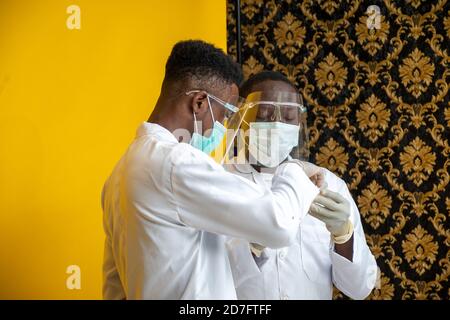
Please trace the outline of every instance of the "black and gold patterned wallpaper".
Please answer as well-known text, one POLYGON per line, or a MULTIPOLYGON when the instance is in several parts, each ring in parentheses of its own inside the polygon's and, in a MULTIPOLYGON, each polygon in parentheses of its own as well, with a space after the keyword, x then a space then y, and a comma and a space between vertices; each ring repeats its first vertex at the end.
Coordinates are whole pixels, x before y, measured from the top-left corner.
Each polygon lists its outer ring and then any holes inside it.
MULTIPOLYGON (((300 88, 307 108, 310 139, 311 161, 328 168, 346 181, 360 210, 368 242, 381 270, 381 288, 374 290, 368 299, 450 299, 450 187, 449 183, 450 123, 449 83, 450 79, 450 3, 444 0, 387 0, 383 1, 283 0, 278 1, 258 0, 242 0, 241 4, 242 62, 246 76, 265 69, 281 71, 300 88)), ((228 0, 228 52, 236 56, 235 1, 228 0)), ((336 291, 335 298, 343 298, 342 294, 336 291)))

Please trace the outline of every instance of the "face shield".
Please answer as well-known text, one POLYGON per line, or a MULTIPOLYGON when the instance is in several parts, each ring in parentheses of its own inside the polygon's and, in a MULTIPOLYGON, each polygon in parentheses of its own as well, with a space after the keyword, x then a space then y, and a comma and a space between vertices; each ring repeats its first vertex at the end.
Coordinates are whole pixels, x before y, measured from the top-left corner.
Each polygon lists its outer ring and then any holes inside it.
POLYGON ((299 94, 290 92, 266 91, 252 93, 242 103, 239 111, 230 118, 227 133, 229 142, 234 131, 234 137, 232 145, 228 145, 222 163, 248 163, 264 167, 273 168, 288 159, 307 160, 309 156, 308 143, 306 109, 299 94))
POLYGON ((185 95, 190 95, 194 93, 203 92, 207 95, 208 106, 210 115, 212 119, 213 126, 203 132, 202 121, 197 121, 195 114, 193 114, 194 122, 194 132, 192 133, 185 128, 175 129, 172 133, 179 142, 187 143, 200 150, 212 157, 216 162, 221 163, 224 157, 226 150, 226 146, 229 140, 227 137, 227 127, 231 118, 239 111, 239 107, 243 104, 244 99, 236 95, 232 95, 225 101, 214 95, 204 90, 196 90, 198 89, 184 92, 185 95), (219 106, 224 109, 223 120, 215 119, 213 111, 214 106, 219 106))
MULTIPOLYGON (((228 149, 228 146, 233 144, 234 135, 231 133, 235 131, 234 128, 236 127, 231 119, 236 118, 235 116, 243 105, 245 100, 242 97, 234 96, 229 100, 234 102, 237 101, 235 105, 223 101, 216 97, 211 95, 210 99, 220 104, 225 107, 225 111, 223 123, 223 127, 225 128, 225 133, 221 141, 214 150, 212 150, 209 154, 217 163, 222 164, 228 149)), ((209 134, 207 129, 206 134, 209 134)))

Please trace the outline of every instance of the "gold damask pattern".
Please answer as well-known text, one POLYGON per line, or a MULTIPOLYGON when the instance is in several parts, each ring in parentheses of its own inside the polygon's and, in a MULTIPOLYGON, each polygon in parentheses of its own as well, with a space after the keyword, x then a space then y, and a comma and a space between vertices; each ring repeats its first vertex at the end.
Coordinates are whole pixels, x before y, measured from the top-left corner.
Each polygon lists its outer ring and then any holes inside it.
POLYGON ((399 75, 402 80, 402 83, 409 93, 411 93, 415 98, 419 98, 421 95, 427 91, 429 85, 431 84, 434 73, 434 65, 430 61, 431 59, 423 54, 421 51, 416 48, 409 56, 403 60, 403 64, 399 68, 399 75))
MULTIPOLYGON (((380 287, 370 295, 369 299, 450 299, 450 189, 449 185, 450 97, 449 91, 450 73, 450 3, 445 0, 371 0, 315 0, 241 0, 241 13, 243 70, 247 76, 265 69, 281 71, 301 89, 309 114, 308 120, 310 137, 311 161, 330 169, 346 181, 360 210, 367 240, 381 270, 380 287), (367 9, 373 5, 378 7, 379 15, 367 9)), ((228 31, 229 53, 236 55, 234 1, 228 0, 228 31)), ((343 298, 342 294, 337 291, 335 298, 343 298)))
POLYGON ((357 204, 360 210, 360 212, 365 221, 371 225, 373 229, 377 229, 384 223, 386 219, 389 215, 391 209, 392 199, 389 195, 388 192, 375 181, 372 181, 367 188, 362 191, 360 196, 358 196, 357 200, 357 204))
POLYGON ((358 122, 359 127, 365 136, 372 142, 376 142, 379 138, 383 136, 388 127, 390 119, 391 111, 387 107, 382 101, 378 99, 376 95, 372 94, 367 100, 368 101, 362 103, 360 109, 356 111, 356 118, 358 122))

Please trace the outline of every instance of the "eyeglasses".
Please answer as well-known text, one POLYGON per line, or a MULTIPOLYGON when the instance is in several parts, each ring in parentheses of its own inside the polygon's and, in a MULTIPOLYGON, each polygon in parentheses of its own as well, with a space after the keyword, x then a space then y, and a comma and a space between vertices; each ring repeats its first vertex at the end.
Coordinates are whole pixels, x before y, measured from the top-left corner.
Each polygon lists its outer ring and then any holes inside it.
POLYGON ((269 101, 257 101, 255 102, 251 102, 247 104, 247 107, 251 109, 250 114, 253 114, 254 119, 253 117, 252 121, 261 122, 272 122, 276 121, 291 124, 298 124, 303 113, 306 112, 306 108, 302 104, 298 103, 291 102, 269 101))
MULTIPOLYGON (((225 114, 225 118, 229 118, 235 113, 239 111, 239 108, 234 105, 227 102, 205 91, 208 97, 214 100, 220 104, 226 109, 225 114)), ((189 95, 193 93, 197 93, 203 91, 201 90, 193 90, 186 92, 186 95, 189 95)))

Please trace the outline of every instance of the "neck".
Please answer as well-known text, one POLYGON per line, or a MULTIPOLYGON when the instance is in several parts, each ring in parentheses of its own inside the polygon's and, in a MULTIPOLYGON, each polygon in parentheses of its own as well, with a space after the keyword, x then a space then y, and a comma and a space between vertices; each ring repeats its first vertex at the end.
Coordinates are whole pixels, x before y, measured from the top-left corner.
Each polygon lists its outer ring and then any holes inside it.
POLYGON ((177 106, 172 103, 174 102, 166 101, 160 97, 152 113, 146 122, 154 123, 159 125, 165 128, 172 133, 176 130, 181 128, 185 128, 189 130, 187 124, 182 121, 179 117, 175 117, 174 114, 180 113, 177 110, 177 106))
POLYGON ((261 173, 261 172, 265 173, 269 173, 273 174, 276 170, 278 168, 272 168, 261 166, 256 164, 252 164, 252 166, 257 172, 261 173))
POLYGON ((261 172, 261 166, 253 164, 251 165, 257 172, 261 172))
POLYGON ((157 124, 165 128, 171 132, 173 132, 176 128, 173 123, 174 122, 170 121, 170 118, 162 116, 160 114, 153 112, 147 121, 148 122, 157 124))

